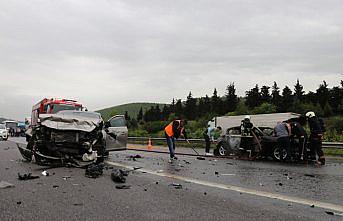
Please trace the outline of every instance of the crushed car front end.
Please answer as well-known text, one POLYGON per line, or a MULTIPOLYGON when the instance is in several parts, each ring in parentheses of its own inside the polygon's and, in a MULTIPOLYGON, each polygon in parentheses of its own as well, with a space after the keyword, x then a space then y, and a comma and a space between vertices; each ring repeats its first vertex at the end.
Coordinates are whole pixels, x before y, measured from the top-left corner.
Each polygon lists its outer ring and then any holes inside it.
POLYGON ((32 128, 31 137, 26 148, 20 147, 19 148, 24 158, 32 161, 33 155, 35 161, 39 164, 70 164, 76 166, 83 166, 97 161, 105 156, 106 151, 103 133, 103 127, 104 123, 100 114, 93 112, 71 111, 61 111, 56 114, 43 114, 39 117, 40 122, 36 127, 32 128))

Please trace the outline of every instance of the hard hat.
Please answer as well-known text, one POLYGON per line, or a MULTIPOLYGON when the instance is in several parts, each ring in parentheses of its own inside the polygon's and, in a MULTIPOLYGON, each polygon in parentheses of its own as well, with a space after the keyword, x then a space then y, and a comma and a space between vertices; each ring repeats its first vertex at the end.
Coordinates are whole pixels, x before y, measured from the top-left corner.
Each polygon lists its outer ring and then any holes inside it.
POLYGON ((308 118, 310 118, 315 117, 315 113, 312 111, 308 112, 304 115, 308 118))
POLYGON ((250 121, 250 117, 251 116, 247 115, 243 118, 245 119, 249 119, 250 121))

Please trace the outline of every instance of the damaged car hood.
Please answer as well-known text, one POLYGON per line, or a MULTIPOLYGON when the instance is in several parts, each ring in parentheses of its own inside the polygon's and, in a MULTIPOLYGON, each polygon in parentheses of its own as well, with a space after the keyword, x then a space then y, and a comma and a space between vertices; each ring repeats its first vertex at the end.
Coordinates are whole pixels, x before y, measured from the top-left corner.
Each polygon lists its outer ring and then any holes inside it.
POLYGON ((73 111, 61 111, 55 114, 41 114, 39 118, 40 120, 40 124, 47 127, 58 130, 75 130, 79 131, 90 132, 100 125, 103 121, 100 114, 95 112, 73 111))

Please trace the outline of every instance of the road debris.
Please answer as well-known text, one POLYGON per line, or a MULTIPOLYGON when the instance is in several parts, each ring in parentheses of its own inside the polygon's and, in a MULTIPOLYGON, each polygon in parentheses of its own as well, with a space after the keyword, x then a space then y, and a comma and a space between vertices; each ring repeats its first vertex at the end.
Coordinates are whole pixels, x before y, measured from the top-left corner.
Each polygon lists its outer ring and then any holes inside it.
POLYGON ((187 164, 191 164, 192 163, 186 160, 182 160, 187 164))
POLYGON ((49 172, 45 170, 41 173, 43 176, 49 176, 49 172))
POLYGON ((85 204, 81 203, 75 203, 72 205, 77 206, 83 206, 85 204))
POLYGON ((102 164, 92 164, 88 166, 85 172, 85 176, 89 178, 97 178, 103 174, 104 165, 102 164))
POLYGON ((124 176, 124 172, 122 170, 118 169, 113 169, 111 173, 111 178, 114 182, 119 183, 124 183, 126 182, 126 178, 124 176))
POLYGON ((129 185, 116 185, 115 188, 118 189, 129 189, 132 187, 129 185))
POLYGON ((17 205, 21 205, 22 203, 23 202, 19 201, 18 200, 17 205))
POLYGON ((27 180, 36 179, 40 177, 38 176, 34 176, 30 173, 21 175, 22 174, 18 173, 18 179, 21 180, 27 180))
POLYGON ((200 156, 195 159, 199 160, 206 160, 204 157, 200 157, 200 156))
POLYGON ((59 185, 53 185, 54 190, 55 189, 59 188, 59 185))
POLYGON ((338 213, 331 211, 325 211, 326 214, 330 215, 343 216, 343 213, 338 213))
POLYGON ((182 185, 178 183, 172 183, 171 186, 172 186, 176 189, 182 189, 182 185))
POLYGON ((311 174, 304 174, 304 176, 311 177, 315 178, 315 175, 311 174))
POLYGON ((16 186, 15 185, 5 181, 1 181, 0 184, 0 189, 12 188, 16 186))
POLYGON ((138 154, 136 155, 130 155, 128 158, 134 161, 138 160, 136 159, 141 159, 142 157, 142 156, 138 154))
POLYGON ((71 178, 71 176, 63 176, 62 179, 66 181, 66 180, 71 178))
POLYGON ((133 167, 133 170, 138 170, 144 168, 142 167, 137 166, 133 167))
POLYGON ((219 175, 219 172, 215 171, 215 175, 219 175))
POLYGON ((310 207, 313 208, 316 206, 312 204, 310 207))

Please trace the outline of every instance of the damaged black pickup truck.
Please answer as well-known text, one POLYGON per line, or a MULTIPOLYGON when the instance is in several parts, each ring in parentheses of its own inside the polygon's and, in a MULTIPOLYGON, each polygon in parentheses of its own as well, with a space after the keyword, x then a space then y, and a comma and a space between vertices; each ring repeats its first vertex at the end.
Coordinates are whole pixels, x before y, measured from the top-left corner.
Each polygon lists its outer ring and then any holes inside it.
POLYGON ((115 116, 105 123, 99 113, 74 110, 64 110, 53 114, 40 114, 38 118, 38 123, 27 131, 28 143, 26 147, 18 146, 19 150, 23 157, 29 161, 34 161, 41 165, 67 165, 81 167, 86 166, 92 163, 101 161, 107 156, 109 151, 126 149, 128 133, 124 116, 115 116))

